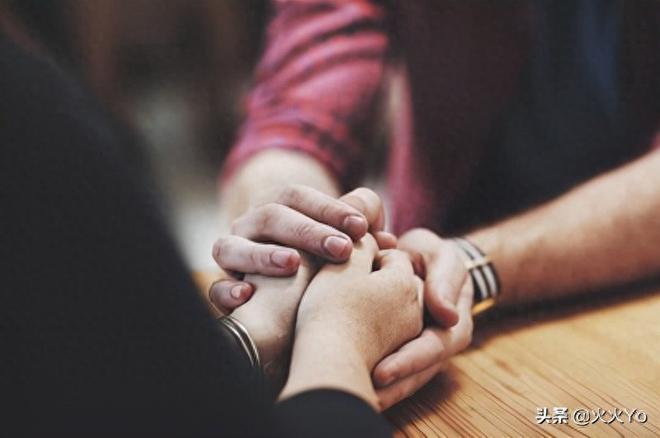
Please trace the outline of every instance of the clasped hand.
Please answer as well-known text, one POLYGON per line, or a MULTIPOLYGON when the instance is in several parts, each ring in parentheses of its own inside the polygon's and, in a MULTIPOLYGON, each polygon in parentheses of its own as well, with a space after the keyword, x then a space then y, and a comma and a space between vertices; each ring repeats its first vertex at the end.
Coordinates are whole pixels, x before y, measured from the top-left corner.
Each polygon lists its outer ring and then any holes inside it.
MULTIPOLYGON (((382 230, 384 219, 382 201, 372 190, 361 188, 336 199, 308 187, 291 186, 275 192, 261 204, 253 207, 234 222, 231 234, 217 240, 213 252, 214 258, 224 271, 246 273, 244 278, 228 278, 216 282, 209 292, 211 301, 224 312, 230 312, 247 326, 259 349, 264 363, 275 363, 284 359, 294 343, 294 355, 306 345, 314 344, 313 333, 319 338, 314 341, 335 354, 353 358, 369 373, 376 391, 374 405, 385 408, 412 394, 439 372, 445 369, 449 358, 467 347, 471 340, 472 322, 470 311, 472 303, 472 287, 456 248, 430 231, 421 229, 409 231, 398 239, 382 230), (436 322, 426 327, 421 326, 423 305, 436 322), (326 263, 317 271, 307 253, 326 263)), ((290 380, 284 392, 302 383, 290 380)), ((318 368, 324 364, 309 364, 318 368)))

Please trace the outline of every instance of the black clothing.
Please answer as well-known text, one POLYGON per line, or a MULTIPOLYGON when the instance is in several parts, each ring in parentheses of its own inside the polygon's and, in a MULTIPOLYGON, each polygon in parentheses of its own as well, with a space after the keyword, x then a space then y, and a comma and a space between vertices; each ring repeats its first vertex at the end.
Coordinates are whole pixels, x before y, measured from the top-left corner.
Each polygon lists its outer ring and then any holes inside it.
MULTIPOLYGON (((599 174, 620 166, 647 152, 655 129, 653 124, 643 129, 637 126, 640 117, 630 111, 625 102, 629 95, 625 70, 626 51, 623 3, 615 0, 564 2, 537 0, 530 3, 534 23, 531 54, 518 91, 511 105, 501 116, 493 130, 485 154, 460 204, 448 219, 451 233, 460 232, 501 220, 530 207, 550 200, 599 174)), ((654 114, 651 109, 641 108, 643 112, 654 114)))
POLYGON ((341 392, 322 390, 309 392, 273 407, 270 401, 264 400, 246 368, 245 356, 231 347, 202 302, 158 214, 155 201, 138 182, 140 177, 126 163, 124 143, 127 139, 95 103, 52 64, 29 55, 0 35, 0 347, 0 436, 114 435, 171 436, 244 436, 267 435, 298 436, 369 436, 389 434, 387 423, 360 400, 341 392))

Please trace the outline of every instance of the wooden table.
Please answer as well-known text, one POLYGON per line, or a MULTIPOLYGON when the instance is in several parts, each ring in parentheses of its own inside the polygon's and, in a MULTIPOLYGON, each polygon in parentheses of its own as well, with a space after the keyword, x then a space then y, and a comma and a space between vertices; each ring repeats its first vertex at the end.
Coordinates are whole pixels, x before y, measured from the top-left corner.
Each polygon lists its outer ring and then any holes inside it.
MULTIPOLYGON (((476 323, 473 347, 453 359, 451 368, 408 400, 385 413, 396 429, 397 436, 476 436, 493 437, 516 436, 591 436, 660 436, 660 293, 649 292, 630 296, 609 296, 592 305, 574 304, 557 305, 552 309, 490 315, 476 323), (561 421, 562 411, 556 417, 537 425, 537 409, 547 408, 550 418, 555 408, 568 408, 568 424, 552 424, 552 420, 561 421), (579 426, 573 417, 579 408, 588 410, 592 422, 599 408, 606 411, 594 424, 579 426), (642 410, 647 416, 646 422, 640 423, 641 417, 630 423, 625 412, 619 415, 623 424, 609 414, 615 409, 642 410)), ((209 275, 199 275, 200 285, 207 286, 209 275)))

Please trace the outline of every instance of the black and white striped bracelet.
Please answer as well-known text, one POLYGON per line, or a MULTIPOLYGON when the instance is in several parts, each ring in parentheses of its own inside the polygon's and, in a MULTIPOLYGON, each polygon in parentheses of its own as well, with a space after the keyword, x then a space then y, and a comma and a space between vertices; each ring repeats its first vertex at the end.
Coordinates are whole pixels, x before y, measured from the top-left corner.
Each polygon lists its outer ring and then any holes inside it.
POLYGON ((492 263, 488 256, 475 245, 467 239, 460 237, 452 239, 459 248, 464 257, 465 266, 469 273, 473 283, 474 289, 474 304, 472 313, 476 315, 488 309, 494 305, 500 289, 498 276, 492 263))

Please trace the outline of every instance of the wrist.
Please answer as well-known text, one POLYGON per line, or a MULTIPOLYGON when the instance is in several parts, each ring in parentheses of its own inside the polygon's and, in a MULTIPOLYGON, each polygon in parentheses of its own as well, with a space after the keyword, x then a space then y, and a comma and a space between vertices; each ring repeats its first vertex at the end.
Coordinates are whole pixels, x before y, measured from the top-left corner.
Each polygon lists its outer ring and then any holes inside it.
POLYGON ((284 327, 280 324, 264 309, 261 309, 258 305, 250 306, 250 301, 235 310, 231 315, 245 326, 257 348, 263 364, 266 365, 279 359, 286 345, 290 345, 291 337, 291 330, 284 327))
POLYGON ((297 329, 294 345, 289 378, 279 398, 284 399, 309 390, 324 388, 338 390, 352 394, 362 399, 375 408, 378 406, 376 393, 371 382, 370 367, 362 349, 355 340, 356 336, 349 336, 341 331, 335 330, 335 325, 329 325, 318 320, 297 329))
POLYGON ((456 237, 451 240, 456 246, 463 261, 471 282, 473 291, 473 305, 472 314, 476 315, 492 307, 498 298, 500 293, 500 281, 496 270, 492 260, 486 252, 472 241, 463 237, 456 237))
POLYGON ((271 278, 255 275, 249 275, 244 278, 256 286, 257 292, 249 301, 235 309, 231 315, 244 323, 253 338, 265 365, 278 360, 286 353, 287 358, 289 353, 295 325, 295 317, 299 302, 316 269, 311 263, 309 257, 303 253, 298 270, 294 276, 283 278, 271 278))
POLYGON ((315 312, 308 312, 303 316, 299 316, 296 325, 296 336, 294 343, 299 342, 300 337, 314 339, 316 335, 325 342, 348 347, 354 350, 367 369, 371 370, 382 357, 382 352, 375 347, 381 342, 374 342, 374 332, 371 325, 365 321, 366 316, 353 314, 351 309, 333 309, 333 305, 327 305, 315 312))
POLYGON ((289 184, 299 184, 314 188, 334 197, 338 197, 340 184, 336 180, 321 163, 306 154, 292 150, 273 148, 267 148, 255 154, 244 162, 234 173, 223 191, 223 198, 227 201, 233 201, 230 206, 231 218, 236 217, 244 212, 248 207, 272 200, 266 197, 289 184))

